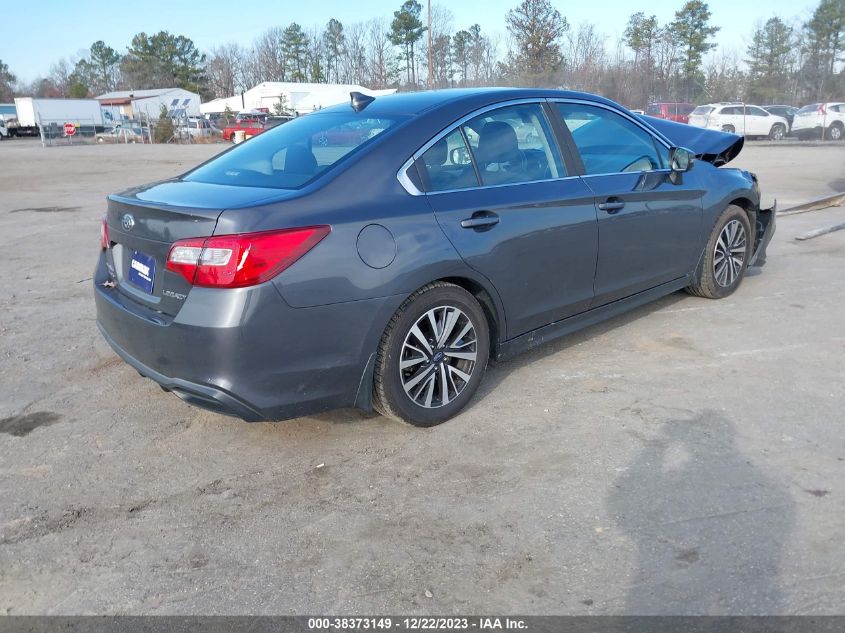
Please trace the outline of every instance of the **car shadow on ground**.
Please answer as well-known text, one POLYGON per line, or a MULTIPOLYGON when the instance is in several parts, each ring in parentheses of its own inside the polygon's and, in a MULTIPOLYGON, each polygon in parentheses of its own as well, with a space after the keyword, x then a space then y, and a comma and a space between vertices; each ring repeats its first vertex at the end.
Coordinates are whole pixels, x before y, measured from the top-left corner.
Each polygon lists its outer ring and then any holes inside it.
POLYGON ((629 580, 623 613, 641 615, 687 614, 694 615, 782 614, 786 604, 782 592, 781 565, 795 527, 795 507, 793 498, 783 485, 763 472, 737 445, 737 422, 712 409, 689 413, 686 417, 655 420, 655 433, 638 439, 642 446, 611 487, 606 502, 609 515, 634 551, 636 566, 629 580))

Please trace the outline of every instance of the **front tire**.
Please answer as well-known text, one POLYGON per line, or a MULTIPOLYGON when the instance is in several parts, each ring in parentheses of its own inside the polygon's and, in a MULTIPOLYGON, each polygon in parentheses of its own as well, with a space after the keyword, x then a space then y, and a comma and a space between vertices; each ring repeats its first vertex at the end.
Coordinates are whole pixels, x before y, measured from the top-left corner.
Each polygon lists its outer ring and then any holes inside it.
POLYGON ((841 141, 843 138, 843 130, 845 129, 841 123, 836 122, 829 127, 828 132, 828 138, 833 141, 841 141))
POLYGON ((735 205, 729 205, 719 217, 707 242, 704 254, 695 273, 693 281, 686 289, 691 295, 714 299, 721 299, 733 293, 740 284, 745 274, 752 253, 753 235, 748 217, 743 209, 735 205))
POLYGON ((786 133, 786 130, 782 124, 774 124, 769 134, 769 139, 772 140, 778 141, 783 139, 786 133))
POLYGON ((489 358, 490 344, 489 326, 483 309, 475 297, 459 286, 442 282, 436 282, 425 286, 410 296, 395 313, 385 331, 378 348, 375 362, 373 400, 374 408, 384 415, 420 427, 431 427, 446 421, 464 408, 471 399, 480 384, 489 358))

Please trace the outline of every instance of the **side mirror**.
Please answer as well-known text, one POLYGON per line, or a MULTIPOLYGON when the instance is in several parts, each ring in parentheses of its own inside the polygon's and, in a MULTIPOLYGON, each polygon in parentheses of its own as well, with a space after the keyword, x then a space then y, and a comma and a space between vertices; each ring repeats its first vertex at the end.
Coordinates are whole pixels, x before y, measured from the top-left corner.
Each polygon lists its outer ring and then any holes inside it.
POLYGON ((689 171, 692 167, 695 157, 694 153, 688 149, 680 147, 675 147, 670 150, 669 160, 671 171, 674 172, 681 173, 689 171))
POLYGON ((451 150, 450 155, 450 159, 452 164, 457 165, 466 165, 471 163, 470 157, 465 147, 461 146, 462 147, 457 147, 451 150))

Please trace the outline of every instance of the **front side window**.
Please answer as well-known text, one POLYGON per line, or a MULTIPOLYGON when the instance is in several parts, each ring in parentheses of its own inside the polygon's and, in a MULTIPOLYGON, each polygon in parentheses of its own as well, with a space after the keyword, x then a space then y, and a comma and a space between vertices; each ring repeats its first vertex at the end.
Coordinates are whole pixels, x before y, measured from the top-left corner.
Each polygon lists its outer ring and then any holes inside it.
POLYGON ((654 171, 664 166, 652 135, 621 115, 606 109, 594 106, 577 104, 558 103, 557 108, 575 143, 579 152, 587 175, 633 172, 654 171))
POLYGON ((467 122, 463 128, 470 145, 483 185, 515 184, 564 177, 565 171, 541 105, 537 103, 505 107, 485 113, 467 122))
MULTIPOLYGON (((186 175, 184 180, 216 184, 291 189, 299 188, 325 172, 399 122, 406 117, 372 118, 363 113, 348 112, 311 114, 272 128, 237 146, 186 175)), ((256 121, 247 123, 247 127, 262 128, 262 123, 256 121)))

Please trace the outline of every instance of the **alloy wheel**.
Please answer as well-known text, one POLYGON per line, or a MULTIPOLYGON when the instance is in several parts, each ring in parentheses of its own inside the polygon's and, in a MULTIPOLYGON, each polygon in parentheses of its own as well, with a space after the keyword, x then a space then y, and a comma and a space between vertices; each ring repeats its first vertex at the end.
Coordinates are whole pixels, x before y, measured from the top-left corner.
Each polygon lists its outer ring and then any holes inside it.
POLYGON ((404 339, 399 360, 400 380, 405 393, 416 404, 425 408, 437 408, 447 405, 462 393, 471 379, 477 362, 478 344, 475 326, 467 315, 456 306, 438 306, 427 311, 416 321, 404 339))
POLYGON ((734 219, 727 223, 723 228, 716 243, 713 262, 715 280, 721 287, 730 287, 738 278, 742 269, 746 253, 746 230, 739 221, 734 219))

